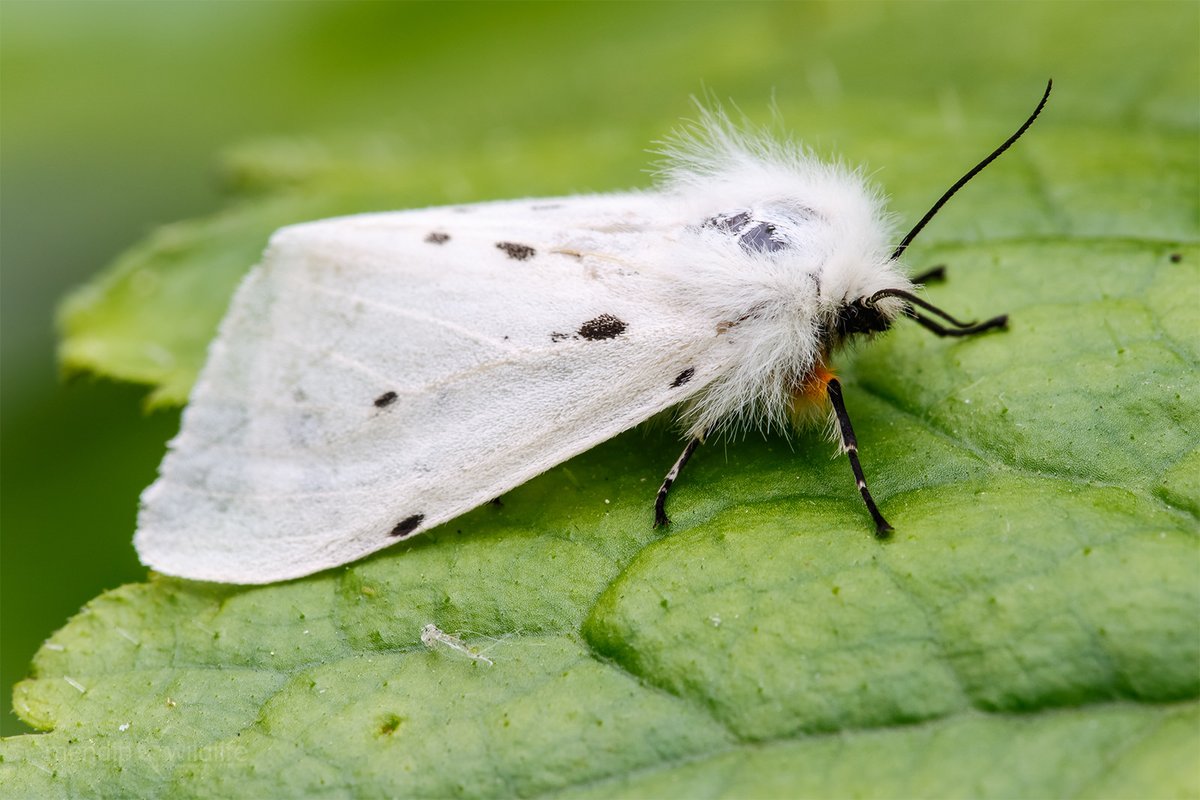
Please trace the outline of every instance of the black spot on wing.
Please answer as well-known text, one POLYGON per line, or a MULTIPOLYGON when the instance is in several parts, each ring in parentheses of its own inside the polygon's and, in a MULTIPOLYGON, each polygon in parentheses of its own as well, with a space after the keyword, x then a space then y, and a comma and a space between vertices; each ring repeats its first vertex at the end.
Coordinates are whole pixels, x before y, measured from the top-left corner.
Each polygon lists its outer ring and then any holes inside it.
MULTIPOLYGON (((743 250, 750 253, 765 252, 772 253, 787 249, 790 243, 778 232, 776 223, 756 217, 750 212, 744 210, 717 215, 704 220, 702 227, 711 228, 735 237, 743 250)), ((794 220, 808 219, 816 214, 809 209, 792 209, 784 218, 794 220)))
POLYGON ((424 514, 413 514, 395 525, 389 534, 390 537, 402 538, 414 532, 420 525, 424 519, 424 514))
POLYGON ((508 257, 515 260, 524 261, 534 256, 536 251, 533 247, 522 244, 502 241, 495 244, 497 248, 505 252, 508 257))
POLYGON ((551 332, 550 337, 552 342, 560 342, 565 340, 571 338, 570 334, 559 332, 551 332))
POLYGON ((743 231, 739 237, 739 242, 742 248, 749 252, 776 252, 787 248, 787 243, 776 237, 776 227, 769 223, 761 222, 743 231))
POLYGON ((694 375, 695 370, 692 366, 679 373, 671 384, 671 388, 677 388, 689 382, 694 375))
POLYGON ((582 324, 578 331, 578 335, 585 339, 594 341, 614 338, 626 331, 627 327, 626 323, 611 314, 602 314, 582 324))
POLYGON ((382 394, 374 400, 374 405, 379 408, 382 408, 390 405, 398 399, 398 394, 394 391, 389 391, 382 394))
POLYGON ((433 244, 440 245, 450 240, 451 237, 447 233, 435 231, 430 233, 425 237, 424 241, 433 244))
POLYGON ((751 221, 750 214, 746 211, 741 211, 730 214, 722 214, 706 219, 702 224, 703 226, 717 229, 730 234, 736 234, 751 221))
POLYGON ((1174 252, 1170 254, 1169 259, 1172 263, 1181 263, 1183 259, 1183 254, 1178 252, 1174 252))

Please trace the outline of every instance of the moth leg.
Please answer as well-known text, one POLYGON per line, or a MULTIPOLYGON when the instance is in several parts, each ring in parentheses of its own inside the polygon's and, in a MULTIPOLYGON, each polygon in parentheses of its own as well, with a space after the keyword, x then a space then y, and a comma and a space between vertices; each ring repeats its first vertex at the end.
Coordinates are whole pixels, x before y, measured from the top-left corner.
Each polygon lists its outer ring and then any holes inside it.
POLYGON ((842 445, 849 459, 856 481, 857 486, 876 525, 876 534, 878 538, 887 538, 893 528, 881 514, 869 491, 857 453, 857 442, 844 401, 840 383, 835 377, 827 382, 827 393, 835 412, 840 432, 842 445))
POLYGON ((697 437, 688 442, 684 450, 667 474, 658 492, 655 504, 655 527, 663 527, 669 525, 670 521, 665 512, 665 504, 670 488, 678 477, 681 471, 701 442, 701 438, 697 437))
POLYGON ((908 279, 915 284, 926 284, 932 282, 938 282, 946 280, 946 269, 945 265, 937 265, 925 271, 913 276, 908 279))
POLYGON ((1007 324, 1007 315, 1000 315, 981 323, 951 327, 946 327, 932 319, 915 311, 909 310, 907 314, 919 324, 940 337, 958 337, 972 335, 996 328, 1004 328, 1007 324))
POLYGON ((960 321, 939 307, 903 289, 884 289, 877 292, 868 299, 871 304, 884 297, 896 297, 905 300, 908 304, 904 313, 926 328, 939 336, 965 336, 983 332, 995 328, 1006 327, 1008 318, 1006 314, 994 317, 981 323, 960 321), (918 308, 929 312, 949 325, 948 327, 920 313, 918 308))

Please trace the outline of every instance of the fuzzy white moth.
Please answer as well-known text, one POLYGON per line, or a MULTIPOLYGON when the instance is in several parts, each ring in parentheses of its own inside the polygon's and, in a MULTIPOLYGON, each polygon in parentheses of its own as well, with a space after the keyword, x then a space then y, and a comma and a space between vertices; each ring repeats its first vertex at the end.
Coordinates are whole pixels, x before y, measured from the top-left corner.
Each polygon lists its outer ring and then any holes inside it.
POLYGON ((660 187, 653 191, 506 202, 354 216, 292 226, 278 231, 232 301, 156 481, 143 494, 135 545, 144 564, 167 574, 219 582, 262 583, 301 576, 349 562, 449 520, 668 408, 677 407, 690 441, 658 492, 655 522, 664 525, 666 493, 698 443, 723 426, 787 426, 803 409, 832 407, 835 426, 879 535, 891 530, 870 496, 831 359, 849 338, 885 331, 898 317, 907 316, 940 335, 965 335, 1003 326, 1005 317, 965 324, 915 296, 898 260, 908 244, 952 193, 1023 134, 1047 101, 1049 84, 1039 106, 1019 130, 947 192, 896 247, 878 194, 854 171, 818 161, 800 148, 740 132, 716 114, 672 147, 660 187))

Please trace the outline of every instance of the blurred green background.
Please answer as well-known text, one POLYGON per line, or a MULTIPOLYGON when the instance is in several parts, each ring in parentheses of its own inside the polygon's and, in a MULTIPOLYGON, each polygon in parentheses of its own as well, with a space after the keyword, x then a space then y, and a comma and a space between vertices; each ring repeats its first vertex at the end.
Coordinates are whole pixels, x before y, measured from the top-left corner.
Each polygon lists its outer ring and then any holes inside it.
MULTIPOLYGON (((306 164, 317 142, 351 142, 403 154, 424 171, 417 192, 425 203, 617 188, 647 182, 645 148, 691 111, 689 96, 708 91, 759 116, 777 96, 791 126, 819 132, 814 144, 854 157, 854 131, 902 124, 912 106, 937 109, 948 128, 1004 131, 1031 106, 1047 75, 1059 81, 1053 116, 1078 122, 1131 116, 1177 131, 1195 130, 1197 108, 1155 101, 1196 85, 1200 16, 1194 2, 1122 3, 377 3, 25 2, 0 2, 0 265, 2 269, 2 476, 0 586, 0 733, 25 730, 11 713, 11 689, 41 641, 98 592, 145 576, 130 545, 139 491, 148 483, 179 418, 175 411, 141 412, 146 389, 79 377, 61 382, 55 362, 54 309, 61 297, 160 224, 214 212, 224 205, 217 155, 233 145, 260 140, 293 140, 295 149, 273 148, 275 170, 286 170, 288 151, 306 164), (891 49, 861 48, 863 30, 886 31, 891 49), (925 34, 933 20, 962 34, 932 42, 925 34)), ((930 181, 929 197, 900 198, 900 212, 914 214, 967 162, 956 154, 945 175, 930 181)), ((975 140, 962 150, 978 156, 975 140)))

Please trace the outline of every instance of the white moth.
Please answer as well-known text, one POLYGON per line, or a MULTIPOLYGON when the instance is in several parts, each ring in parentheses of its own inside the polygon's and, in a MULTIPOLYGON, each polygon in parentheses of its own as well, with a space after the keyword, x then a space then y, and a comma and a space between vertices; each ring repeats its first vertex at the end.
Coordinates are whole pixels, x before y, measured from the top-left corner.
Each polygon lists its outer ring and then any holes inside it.
POLYGON ((452 519, 668 408, 677 408, 690 441, 658 492, 655 522, 664 525, 666 493, 698 443, 723 427, 784 427, 805 409, 832 406, 834 425, 880 536, 891 530, 869 495, 831 358, 851 338, 883 331, 903 315, 942 335, 965 335, 1003 326, 1005 317, 965 324, 915 296, 898 260, 910 241, 951 194, 1020 136, 1047 102, 1049 84, 1036 110, 1015 134, 949 190, 897 246, 879 197, 857 172, 818 161, 802 149, 740 132, 715 113, 673 146, 657 190, 360 215, 286 227, 273 236, 261 262, 240 284, 155 482, 143 494, 135 545, 144 564, 170 575, 221 582, 263 583, 301 576, 349 562, 452 519))

